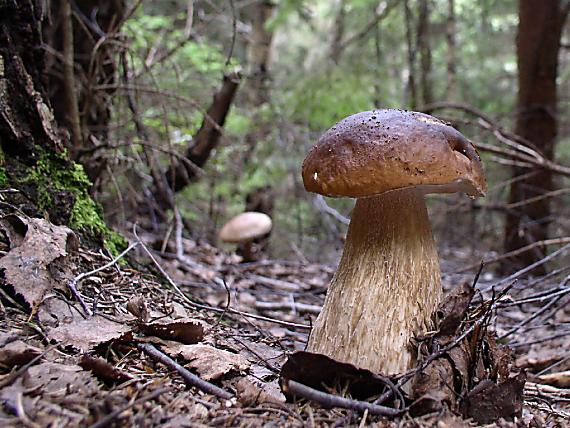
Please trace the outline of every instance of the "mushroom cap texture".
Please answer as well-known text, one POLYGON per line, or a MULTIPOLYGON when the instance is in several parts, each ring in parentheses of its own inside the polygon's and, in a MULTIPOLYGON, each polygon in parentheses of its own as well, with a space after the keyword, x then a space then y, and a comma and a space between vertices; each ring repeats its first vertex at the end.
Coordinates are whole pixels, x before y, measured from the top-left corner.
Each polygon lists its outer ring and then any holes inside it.
POLYGON ((310 150, 303 163, 302 174, 306 191, 334 197, 369 197, 393 190, 416 186, 428 193, 443 193, 464 192, 471 196, 483 196, 488 189, 480 157, 471 142, 451 126, 433 116, 416 112, 386 109, 362 112, 343 119, 323 134, 314 147, 310 150))
POLYGON ((240 243, 249 241, 264 235, 270 231, 272 227, 272 220, 268 215, 258 212, 244 212, 234 217, 225 224, 219 233, 219 237, 222 241, 230 243, 240 243))

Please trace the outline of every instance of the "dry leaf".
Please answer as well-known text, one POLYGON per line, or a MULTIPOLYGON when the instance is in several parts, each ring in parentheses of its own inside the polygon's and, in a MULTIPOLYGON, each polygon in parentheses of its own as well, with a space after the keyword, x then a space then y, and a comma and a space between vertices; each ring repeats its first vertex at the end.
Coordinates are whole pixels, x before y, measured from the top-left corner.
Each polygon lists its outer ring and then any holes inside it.
POLYGON ((113 341, 120 341, 124 342, 133 340, 131 328, 125 322, 119 323, 100 316, 95 316, 88 318, 75 321, 69 324, 63 324, 56 328, 49 330, 47 335, 50 339, 61 343, 65 346, 71 346, 85 352, 90 350, 99 345, 113 341))
POLYGON ((0 270, 3 270, 6 283, 12 286, 17 294, 21 295, 28 304, 33 308, 37 307, 42 301, 46 293, 61 281, 64 276, 65 264, 61 260, 56 264, 58 258, 63 257, 76 250, 78 243, 76 236, 69 228, 62 226, 56 226, 45 220, 32 218, 23 218, 13 215, 5 217, 0 221, 0 225, 10 239, 11 249, 0 261, 0 270))
POLYGON ((41 353, 41 349, 35 347, 25 343, 20 340, 15 340, 0 348, 0 365, 6 368, 11 368, 14 366, 20 366, 24 365, 41 353))
POLYGON ((85 354, 80 357, 79 365, 85 370, 89 370, 99 379, 108 384, 122 383, 133 378, 127 373, 117 368, 102 358, 90 356, 90 355, 85 354))
POLYGON ((521 416, 523 400, 523 392, 526 379, 526 375, 523 370, 515 377, 511 378, 500 384, 497 384, 490 380, 484 380, 471 390, 462 402, 461 411, 464 417, 473 419, 480 424, 486 424, 494 422, 500 418, 513 419, 521 416))
POLYGON ((277 382, 262 382, 252 376, 246 376, 237 382, 236 387, 238 399, 242 406, 253 406, 261 403, 268 402, 282 403, 285 402, 285 397, 281 392, 277 382))
POLYGON ((165 352, 173 356, 178 356, 188 361, 187 366, 196 370, 199 376, 207 381, 218 379, 230 372, 242 372, 248 370, 250 364, 246 359, 239 355, 223 350, 218 349, 208 345, 198 344, 194 345, 180 345, 169 346, 165 348, 165 352))
POLYGON ((174 321, 166 318, 155 322, 144 324, 140 326, 140 331, 148 336, 154 336, 161 339, 174 341, 189 345, 190 344, 195 344, 202 341, 204 337, 204 328, 200 322, 195 320, 180 320, 174 321))

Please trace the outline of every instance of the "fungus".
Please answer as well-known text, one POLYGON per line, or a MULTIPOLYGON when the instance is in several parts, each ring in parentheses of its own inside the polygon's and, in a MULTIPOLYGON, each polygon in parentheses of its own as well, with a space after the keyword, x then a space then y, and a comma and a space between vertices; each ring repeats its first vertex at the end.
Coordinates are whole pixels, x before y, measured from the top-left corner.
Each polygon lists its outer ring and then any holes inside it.
POLYGON ((223 242, 239 244, 242 244, 243 248, 242 253, 243 261, 250 261, 254 259, 253 250, 253 243, 254 239, 261 237, 268 233, 272 227, 272 220, 268 215, 258 212, 244 212, 230 219, 222 228, 219 233, 219 237, 223 242))
POLYGON ((483 196, 486 190, 486 182, 480 158, 472 144, 458 131, 432 116, 420 113, 397 110, 377 110, 359 113, 343 119, 324 134, 310 151, 303 163, 302 175, 305 187, 308 191, 332 197, 357 197, 340 263, 330 285, 323 308, 314 325, 307 349, 372 371, 389 374, 405 372, 416 363, 416 354, 409 340, 425 333, 432 327, 430 320, 442 297, 438 256, 427 213, 424 195, 428 193, 444 193, 463 192, 472 197, 483 196))

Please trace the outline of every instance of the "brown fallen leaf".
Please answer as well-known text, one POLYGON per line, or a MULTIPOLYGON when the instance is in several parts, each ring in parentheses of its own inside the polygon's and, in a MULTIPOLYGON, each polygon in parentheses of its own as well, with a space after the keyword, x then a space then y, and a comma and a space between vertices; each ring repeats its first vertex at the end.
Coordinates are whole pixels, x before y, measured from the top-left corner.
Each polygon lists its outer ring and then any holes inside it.
POLYGON ((80 426, 81 422, 85 423, 84 415, 77 412, 78 397, 95 397, 99 390, 99 384, 90 372, 82 370, 80 366, 46 362, 31 367, 11 385, 0 390, 0 400, 6 408, 15 409, 19 406, 27 417, 34 422, 34 426, 53 426, 56 419, 58 426, 80 426))
POLYGON ((238 400, 243 407, 251 406, 266 402, 282 403, 285 402, 285 397, 281 392, 277 382, 269 383, 260 381, 252 376, 246 376, 238 381, 236 385, 238 400))
POLYGON ((510 378, 503 383, 497 384, 490 380, 484 380, 469 392, 462 402, 461 407, 461 412, 464 417, 472 419, 481 424, 486 424, 494 422, 501 418, 513 419, 521 416, 522 408, 524 387, 526 380, 526 373, 522 370, 517 376, 510 378))
POLYGON ((74 233, 69 228, 62 226, 56 226, 43 219, 31 218, 25 218, 14 215, 10 215, 3 218, 0 222, 0 226, 10 239, 11 249, 0 261, 0 268, 3 272, 6 283, 13 287, 15 293, 21 296, 32 308, 36 308, 42 301, 47 291, 62 282, 65 277, 65 264, 60 260, 56 263, 57 259, 64 257, 75 251, 78 246, 78 241, 74 233))
POLYGON ((50 339, 61 343, 65 346, 71 346, 83 352, 86 352, 93 349, 99 345, 105 344, 113 341, 118 342, 125 342, 133 340, 132 328, 124 322, 116 322, 100 316, 94 316, 86 319, 80 319, 67 324, 63 324, 48 331, 47 335, 50 339))
POLYGON ((79 366, 89 371, 99 379, 107 384, 117 384, 125 382, 132 379, 132 376, 125 372, 115 367, 104 359, 99 357, 95 357, 85 354, 80 357, 79 366))
POLYGON ((218 349, 208 345, 198 344, 193 345, 173 345, 167 346, 164 350, 168 355, 180 357, 188 362, 187 367, 194 369, 202 379, 210 381, 218 379, 231 372, 241 373, 247 371, 251 364, 244 358, 238 354, 218 349))
POLYGON ((148 336, 154 336, 166 340, 170 340, 182 343, 187 345, 199 343, 204 339, 204 328, 201 322, 197 320, 188 319, 186 320, 174 320, 166 318, 161 319, 161 320, 149 323, 141 324, 139 327, 140 332, 148 336))
POLYGON ((35 347, 25 343, 21 340, 15 340, 3 346, 0 350, 0 366, 9 369, 15 366, 21 366, 26 364, 42 352, 41 349, 35 347))
POLYGON ((379 395, 385 391, 386 383, 376 375, 368 370, 358 368, 353 365, 339 362, 325 355, 301 351, 297 351, 289 356, 280 373, 280 383, 283 391, 288 400, 295 399, 283 386, 290 380, 296 381, 314 389, 329 392, 329 388, 346 391, 352 397, 358 399, 365 399, 375 395, 379 395))

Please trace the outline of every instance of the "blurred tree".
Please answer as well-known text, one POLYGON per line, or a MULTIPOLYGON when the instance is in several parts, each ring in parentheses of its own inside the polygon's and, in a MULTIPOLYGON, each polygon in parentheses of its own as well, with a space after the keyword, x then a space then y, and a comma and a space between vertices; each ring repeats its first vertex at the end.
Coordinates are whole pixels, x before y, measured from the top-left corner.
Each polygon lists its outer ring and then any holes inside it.
POLYGON ((447 16, 446 29, 447 51, 447 75, 446 98, 448 100, 454 100, 457 96, 457 63, 456 40, 456 23, 455 4, 455 0, 447 0, 447 16))
MULTIPOLYGON (((516 134, 525 139, 530 145, 543 153, 548 159, 553 160, 557 131, 557 89, 558 59, 562 29, 570 9, 570 2, 563 3, 559 0, 546 0, 539 2, 531 0, 519 0, 519 22, 517 39, 518 75, 519 88, 517 101, 516 134)), ((509 203, 524 201, 528 202, 515 211, 509 211, 506 218, 504 244, 505 251, 511 251, 534 242, 545 240, 548 234, 548 226, 551 221, 549 198, 532 199, 553 190, 552 171, 536 168, 531 175, 521 180, 513 181, 510 187, 509 203)), ((545 256, 545 248, 538 248, 522 254, 514 261, 512 268, 520 268, 531 264, 545 256)), ((525 171, 516 166, 513 170, 514 178, 525 171)), ((544 273, 544 267, 540 267, 535 273, 544 273)))
POLYGON ((430 40, 430 22, 431 0, 420 0, 419 5, 419 12, 417 30, 417 48, 419 49, 420 59, 420 66, 421 70, 420 75, 420 87, 423 104, 431 104, 434 100, 431 77, 432 71, 432 56, 430 40))
POLYGON ((119 30, 124 20, 126 9, 125 0, 86 0, 78 2, 71 0, 54 0, 49 2, 48 17, 42 25, 43 37, 46 43, 46 60, 43 72, 49 98, 58 122, 67 127, 71 136, 70 151, 73 159, 82 161, 92 181, 96 181, 105 167, 105 161, 103 157, 81 159, 82 155, 90 152, 90 148, 108 142, 109 126, 111 118, 112 96, 115 92, 116 74, 118 70, 116 58, 121 45, 117 39, 119 30))

